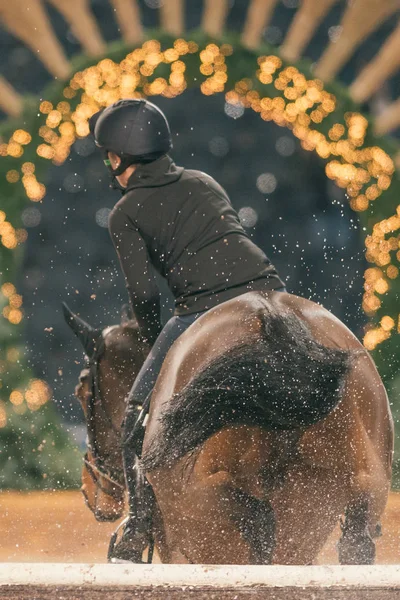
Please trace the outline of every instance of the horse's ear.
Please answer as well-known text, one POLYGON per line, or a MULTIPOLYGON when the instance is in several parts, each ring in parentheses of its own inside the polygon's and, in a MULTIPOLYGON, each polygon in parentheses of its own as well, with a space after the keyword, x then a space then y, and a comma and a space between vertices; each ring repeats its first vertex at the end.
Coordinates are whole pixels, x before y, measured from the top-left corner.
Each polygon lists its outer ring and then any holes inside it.
POLYGON ((90 358, 94 356, 96 352, 101 346, 103 342, 102 331, 98 329, 95 329, 86 322, 71 311, 67 304, 63 302, 62 304, 64 317, 66 322, 78 338, 82 344, 86 354, 90 358))
POLYGON ((121 324, 125 324, 134 319, 133 313, 130 305, 128 304, 124 304, 121 309, 121 324))

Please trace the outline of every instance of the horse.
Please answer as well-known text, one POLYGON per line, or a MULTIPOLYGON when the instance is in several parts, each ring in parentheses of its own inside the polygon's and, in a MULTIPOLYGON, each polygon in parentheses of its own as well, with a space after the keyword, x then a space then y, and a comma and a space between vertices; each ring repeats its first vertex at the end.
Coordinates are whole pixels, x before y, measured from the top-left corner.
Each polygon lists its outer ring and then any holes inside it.
MULTIPOLYGON (((153 533, 160 559, 166 563, 312 565, 339 520, 342 531, 338 546, 340 564, 373 564, 375 557, 375 539, 380 533, 380 519, 386 505, 390 488, 393 451, 393 422, 385 388, 368 351, 342 322, 319 304, 286 292, 253 291, 224 302, 202 315, 180 336, 169 350, 152 394, 139 468, 154 492, 153 533)), ((143 346, 136 323, 130 320, 104 330, 95 330, 66 308, 66 320, 79 336, 91 361, 91 371, 84 370, 76 392, 85 411, 90 448, 84 464, 82 492, 98 520, 113 520, 123 513, 123 479, 120 443, 126 396, 149 348, 143 346)))

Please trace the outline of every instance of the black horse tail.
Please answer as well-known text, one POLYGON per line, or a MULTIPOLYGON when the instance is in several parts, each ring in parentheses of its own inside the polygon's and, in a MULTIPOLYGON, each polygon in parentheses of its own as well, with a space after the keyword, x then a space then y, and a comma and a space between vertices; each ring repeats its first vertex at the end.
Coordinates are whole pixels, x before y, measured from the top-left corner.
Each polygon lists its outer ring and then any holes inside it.
POLYGON ((185 455, 194 451, 213 434, 228 425, 243 424, 272 429, 288 430, 308 427, 326 417, 340 401, 354 351, 324 346, 315 340, 307 326, 293 313, 267 309, 259 314, 262 324, 261 334, 257 342, 247 342, 232 348, 213 360, 167 403, 160 419, 157 437, 151 441, 142 458, 141 465, 145 472, 170 464, 185 455))

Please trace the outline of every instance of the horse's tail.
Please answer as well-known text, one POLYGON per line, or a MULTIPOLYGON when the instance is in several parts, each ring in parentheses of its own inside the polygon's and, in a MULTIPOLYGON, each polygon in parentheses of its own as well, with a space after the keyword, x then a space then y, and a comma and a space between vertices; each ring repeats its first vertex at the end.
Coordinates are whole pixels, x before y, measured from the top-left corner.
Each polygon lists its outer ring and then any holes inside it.
POLYGON ((233 348, 213 360, 168 402, 160 420, 157 438, 151 441, 142 458, 142 469, 147 472, 175 461, 186 454, 195 450, 208 438, 225 426, 235 424, 255 425, 270 429, 294 429, 310 426, 327 416, 340 401, 346 377, 350 369, 353 352, 342 349, 326 347, 315 341, 309 329, 294 313, 280 312, 268 308, 259 315, 262 322, 262 332, 257 342, 247 342, 233 348))

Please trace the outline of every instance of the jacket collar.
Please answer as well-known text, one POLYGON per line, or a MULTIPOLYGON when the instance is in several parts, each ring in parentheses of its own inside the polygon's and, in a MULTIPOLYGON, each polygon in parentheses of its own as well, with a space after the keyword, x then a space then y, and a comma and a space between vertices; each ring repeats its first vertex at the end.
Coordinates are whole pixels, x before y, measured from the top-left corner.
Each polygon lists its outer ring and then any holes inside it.
POLYGON ((133 189, 143 187, 159 187, 170 184, 180 178, 184 169, 181 167, 177 167, 173 161, 167 154, 154 161, 146 164, 139 164, 134 172, 129 179, 126 191, 127 192, 133 189))

